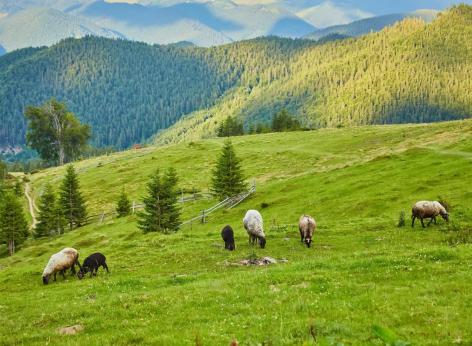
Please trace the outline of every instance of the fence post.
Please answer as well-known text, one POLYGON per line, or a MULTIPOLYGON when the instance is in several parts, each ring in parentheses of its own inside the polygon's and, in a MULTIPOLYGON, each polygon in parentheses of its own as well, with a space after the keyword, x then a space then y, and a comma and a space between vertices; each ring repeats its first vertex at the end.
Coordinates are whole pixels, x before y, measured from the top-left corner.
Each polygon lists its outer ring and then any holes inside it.
POLYGON ((105 217, 105 212, 103 211, 100 219, 100 223, 102 223, 105 217))
POLYGON ((132 214, 136 213, 135 212, 135 201, 133 201, 132 208, 132 214))
POLYGON ((205 219, 205 210, 203 210, 202 213, 202 223, 204 224, 206 220, 205 219))

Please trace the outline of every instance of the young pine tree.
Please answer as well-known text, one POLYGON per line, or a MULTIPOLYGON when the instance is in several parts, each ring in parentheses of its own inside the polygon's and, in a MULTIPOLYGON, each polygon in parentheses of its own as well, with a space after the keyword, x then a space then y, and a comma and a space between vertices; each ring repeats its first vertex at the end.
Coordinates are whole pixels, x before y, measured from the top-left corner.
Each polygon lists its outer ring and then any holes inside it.
POLYGON ((69 165, 67 168, 66 175, 60 188, 60 205, 65 218, 71 230, 75 227, 79 227, 86 222, 86 210, 85 203, 80 191, 78 178, 73 166, 69 165))
POLYGON ((123 189, 117 202, 116 209, 117 214, 118 212, 118 217, 123 217, 129 215, 131 211, 131 203, 124 189, 123 189))
POLYGON ((175 169, 170 168, 163 177, 162 182, 162 189, 164 213, 163 212, 164 227, 167 232, 175 232, 178 230, 180 223, 180 210, 177 205, 178 197, 177 185, 178 181, 177 175, 175 169))
POLYGON ((226 140, 223 149, 213 171, 212 184, 212 191, 221 199, 241 193, 246 189, 246 185, 244 181, 244 177, 242 172, 240 160, 236 156, 234 149, 230 140, 226 140))
POLYGON ((17 197, 13 193, 9 192, 4 197, 0 207, 0 243, 7 243, 9 254, 12 255, 15 251, 16 246, 24 242, 29 233, 28 229, 28 225, 23 212, 21 204, 17 197))
POLYGON ((162 179, 159 170, 155 171, 147 185, 147 191, 148 195, 143 199, 144 205, 144 211, 138 214, 138 226, 144 233, 153 232, 162 232, 177 231, 179 223, 179 219, 180 215, 176 205, 177 199, 177 191, 176 186, 177 182, 177 178, 174 170, 170 169, 162 179))
POLYGON ((23 194, 23 190, 21 182, 18 179, 15 183, 14 188, 15 195, 18 197, 21 197, 23 194))
POLYGON ((60 234, 63 233, 66 222, 58 201, 56 199, 52 186, 49 184, 47 184, 43 193, 41 196, 39 204, 38 223, 36 224, 34 236, 37 238, 46 237, 56 234, 60 234))

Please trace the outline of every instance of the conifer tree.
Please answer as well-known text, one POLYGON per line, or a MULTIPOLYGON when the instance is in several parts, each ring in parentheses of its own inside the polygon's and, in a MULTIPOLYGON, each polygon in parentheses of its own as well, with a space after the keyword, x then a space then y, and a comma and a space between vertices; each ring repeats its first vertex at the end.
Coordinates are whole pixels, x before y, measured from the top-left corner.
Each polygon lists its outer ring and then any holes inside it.
POLYGON ((16 246, 24 242, 29 233, 28 229, 28 225, 23 212, 21 204, 18 199, 13 193, 9 192, 4 197, 0 207, 0 243, 5 243, 8 247, 9 255, 12 255, 15 251, 16 246))
POLYGON ((180 210, 177 205, 178 197, 178 193, 177 188, 178 178, 175 169, 169 168, 166 173, 163 177, 162 182, 163 202, 164 212, 163 214, 164 218, 164 223, 166 231, 173 232, 177 231, 179 227, 180 223, 180 210))
POLYGON ((155 171, 147 185, 147 195, 143 200, 145 206, 143 212, 138 213, 138 227, 146 233, 151 232, 168 232, 177 231, 179 223, 180 214, 176 206, 177 198, 177 191, 176 187, 177 181, 177 177, 174 170, 170 169, 162 179, 159 170, 155 171))
POLYGON ((0 159, 0 182, 4 181, 5 180, 8 173, 7 165, 0 159))
POLYGON ((59 234, 63 233, 65 225, 65 221, 64 216, 55 195, 53 190, 50 184, 46 184, 44 191, 40 198, 39 206, 38 223, 36 224, 34 236, 37 238, 50 236, 54 234, 59 234))
POLYGON ((14 187, 14 191, 17 197, 21 197, 23 194, 22 185, 20 181, 18 179, 15 183, 14 187))
POLYGON ((86 222, 86 210, 85 203, 80 191, 78 178, 73 166, 69 165, 67 168, 65 177, 60 188, 60 205, 66 220, 71 230, 75 227, 79 227, 86 222))
POLYGON ((246 187, 240 161, 236 155, 232 144, 230 140, 226 140, 224 146, 213 171, 212 184, 212 191, 221 199, 238 194, 244 191, 246 187))
POLYGON ((123 217, 129 215, 131 211, 131 203, 124 189, 123 189, 117 202, 116 209, 117 214, 118 212, 118 217, 123 217))

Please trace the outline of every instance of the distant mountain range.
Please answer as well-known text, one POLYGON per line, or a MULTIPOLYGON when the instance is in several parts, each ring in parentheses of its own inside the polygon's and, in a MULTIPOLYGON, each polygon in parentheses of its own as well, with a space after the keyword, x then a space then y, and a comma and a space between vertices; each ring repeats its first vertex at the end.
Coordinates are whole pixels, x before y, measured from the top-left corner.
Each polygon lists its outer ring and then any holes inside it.
MULTIPOLYGON (((167 44, 185 41, 204 47, 219 45, 262 36, 275 35, 280 37, 299 38, 307 35, 311 38, 319 38, 330 34, 350 32, 355 36, 372 31, 376 31, 407 16, 424 16, 415 12, 405 14, 376 17, 379 9, 371 2, 331 0, 326 1, 310 0, 205 0, 120 0, 0 0, 0 53, 26 47, 50 46, 65 38, 71 37, 78 38, 90 35, 112 38, 122 38, 154 44, 167 44), (354 28, 350 27, 326 28, 335 25, 345 25, 365 18, 373 18, 369 21, 353 24, 354 28)), ((425 1, 410 1, 422 5, 425 1)))
POLYGON ((439 12, 434 10, 418 10, 411 13, 386 15, 363 19, 348 24, 332 26, 324 29, 317 30, 303 37, 309 39, 318 40, 324 37, 330 36, 335 34, 344 36, 345 37, 356 37, 373 32, 379 31, 388 26, 390 26, 406 18, 420 18, 428 23, 434 20, 439 12))
POLYGON ((312 128, 374 124, 435 121, 466 118, 472 115, 471 73, 472 69, 472 7, 463 5, 442 13, 430 25, 416 18, 408 18, 379 32, 354 39, 318 41, 269 37, 254 39, 208 48, 194 47, 188 42, 163 46, 128 41, 94 37, 64 40, 50 47, 20 49, 0 57, 0 147, 23 145, 26 126, 23 115, 26 105, 37 105, 53 97, 65 102, 80 119, 93 127, 93 144, 101 146, 111 145, 122 148, 148 140, 158 132, 157 143, 166 143, 214 136, 218 126, 229 114, 243 121, 246 129, 260 122, 268 123, 275 112, 285 108, 305 126, 312 128))
POLYGON ((57 42, 66 37, 79 38, 88 35, 99 36, 109 38, 124 38, 124 36, 115 31, 102 28, 96 25, 85 18, 69 15, 58 10, 49 8, 32 8, 17 12, 0 20, 0 43, 6 51, 10 51, 21 48, 28 47, 47 46, 57 42))

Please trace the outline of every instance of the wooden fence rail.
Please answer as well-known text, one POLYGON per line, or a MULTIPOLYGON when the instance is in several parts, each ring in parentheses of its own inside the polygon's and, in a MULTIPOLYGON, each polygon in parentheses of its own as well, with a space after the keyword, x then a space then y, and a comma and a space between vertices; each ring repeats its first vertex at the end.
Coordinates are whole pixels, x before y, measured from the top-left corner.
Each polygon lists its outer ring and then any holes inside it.
MULTIPOLYGON (((222 208, 231 209, 246 199, 256 191, 255 181, 248 191, 242 193, 231 197, 228 197, 222 201, 207 209, 202 211, 200 214, 180 224, 180 227, 197 221, 204 223, 208 220, 208 216, 212 213, 222 208)), ((106 218, 118 216, 118 214, 115 210, 107 212, 104 211, 98 214, 88 215, 86 219, 87 223, 97 222, 102 223, 106 218)), ((207 198, 212 194, 206 193, 196 193, 191 196, 178 198, 178 203, 185 203, 190 201, 194 201, 200 199, 207 198)), ((132 213, 134 214, 136 210, 144 208, 144 204, 140 203, 138 204, 133 201, 132 204, 132 213)))

